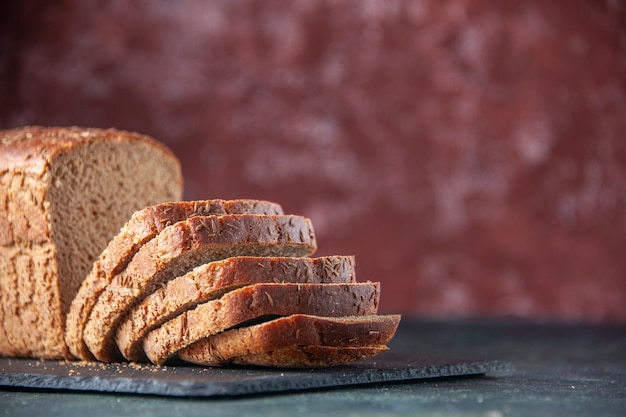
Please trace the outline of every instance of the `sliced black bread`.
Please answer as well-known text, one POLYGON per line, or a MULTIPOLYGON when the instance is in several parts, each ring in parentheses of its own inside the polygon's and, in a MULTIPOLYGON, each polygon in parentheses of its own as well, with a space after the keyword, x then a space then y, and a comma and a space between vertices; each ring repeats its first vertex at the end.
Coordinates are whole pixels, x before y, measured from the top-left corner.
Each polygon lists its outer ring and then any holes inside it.
POLYGON ((167 227, 139 249, 125 270, 115 276, 102 292, 93 308, 84 330, 83 339, 94 357, 103 362, 120 361, 122 357, 115 342, 115 333, 124 316, 139 302, 166 282, 181 275, 202 264, 235 256, 310 256, 317 248, 313 228, 310 220, 301 216, 236 214, 217 216, 194 216, 167 227))
POLYGON ((400 319, 399 315, 341 317, 324 317, 296 314, 253 325, 230 330, 205 338, 178 352, 178 358, 184 361, 207 366, 224 366, 232 364, 239 364, 294 368, 301 367, 327 367, 367 358, 388 350, 386 345, 396 332, 400 319))
POLYGON ((78 358, 85 360, 92 360, 93 356, 83 341, 83 332, 92 310, 100 294, 111 281, 113 277, 123 271, 141 246, 151 239, 168 226, 193 216, 228 214, 283 214, 282 207, 276 203, 258 200, 241 199, 237 200, 227 200, 215 199, 209 200, 170 202, 147 207, 141 210, 136 211, 107 246, 93 266, 92 270, 82 283, 71 305, 67 316, 65 330, 65 341, 71 353, 78 358))
POLYGON ((309 284, 277 283, 256 284, 240 288, 227 293, 220 298, 199 305, 194 309, 185 311, 178 316, 151 331, 143 340, 143 348, 150 361, 156 364, 163 364, 175 356, 178 351, 202 339, 233 327, 242 325, 253 320, 265 319, 274 316, 286 316, 296 314, 306 314, 333 317, 367 315, 377 314, 379 299, 379 283, 364 283, 334 284, 309 284))
MULTIPOLYGON (((266 352, 235 357, 229 361, 229 365, 249 365, 270 367, 277 368, 325 368, 335 366, 366 359, 380 354, 390 349, 386 346, 335 347, 331 346, 309 345, 294 345, 266 352)), ((195 363, 207 366, 210 362, 204 363, 200 360, 195 363)))
POLYGON ((116 339, 119 350, 126 359, 133 361, 146 361, 142 343, 144 337, 152 330, 166 321, 199 304, 218 297, 229 291, 242 286, 258 283, 313 283, 317 284, 330 283, 344 283, 355 282, 354 256, 329 256, 316 258, 272 257, 235 257, 208 263, 195 268, 191 271, 170 281, 145 298, 133 308, 120 324, 116 333, 116 339))

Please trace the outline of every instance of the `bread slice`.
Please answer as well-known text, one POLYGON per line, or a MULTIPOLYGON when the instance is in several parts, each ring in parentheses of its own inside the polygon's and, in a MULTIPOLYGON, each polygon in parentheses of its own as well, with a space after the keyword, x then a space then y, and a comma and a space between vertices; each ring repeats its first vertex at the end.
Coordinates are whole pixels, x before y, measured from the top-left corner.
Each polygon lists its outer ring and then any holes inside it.
POLYGON ((355 282, 354 256, 329 256, 318 258, 269 257, 236 257, 204 264, 183 275, 172 280, 148 296, 127 315, 118 328, 116 338, 118 347, 125 358, 132 361, 147 361, 143 349, 142 342, 147 333, 164 322, 199 304, 218 297, 227 292, 241 286, 259 283, 344 283, 355 282))
MULTIPOLYGON (((372 357, 389 350, 387 346, 336 347, 331 346, 309 345, 294 345, 266 352, 235 357, 230 360, 228 364, 237 365, 249 365, 280 368, 325 368, 335 366, 366 359, 372 357)), ((209 363, 203 363, 197 360, 196 364, 209 365, 209 363)))
POLYGON ((67 317, 66 326, 65 340, 72 354, 78 358, 85 360, 93 360, 93 356, 83 341, 83 332, 92 309, 100 294, 110 282, 112 277, 124 270, 139 248, 166 227, 193 216, 204 215, 231 214, 283 214, 282 207, 278 204, 266 201, 252 200, 203 200, 199 201, 169 202, 147 207, 134 213, 130 219, 109 243, 93 266, 89 274, 82 284, 72 303, 67 317))
POLYGON ((134 212, 146 206, 182 198, 183 184, 179 161, 169 149, 147 136, 115 130, 49 127, 24 127, 0 132, 0 356, 29 357, 56 359, 72 357, 64 341, 65 318, 72 300, 95 261, 111 239, 134 212))
POLYGON ((178 316, 156 328, 147 335, 143 343, 144 350, 150 361, 156 364, 164 364, 180 350, 202 339, 236 326, 241 326, 248 322, 275 316, 286 316, 294 314, 307 314, 325 316, 346 316, 371 315, 376 313, 379 300, 379 284, 368 282, 345 284, 295 284, 291 283, 277 284, 256 284, 228 292, 219 299, 200 304, 195 309, 185 311, 178 316))
POLYGON ((178 355, 181 360, 197 364, 212 366, 222 366, 232 364, 247 364, 280 367, 319 367, 332 366, 369 357, 387 350, 385 346, 394 335, 400 321, 400 315, 341 317, 324 317, 296 314, 250 326, 234 329, 206 338, 180 351, 178 355))
POLYGON ((110 362, 121 360, 121 355, 115 343, 115 333, 123 317, 143 298, 153 292, 164 283, 189 271, 197 266, 213 261, 236 256, 309 256, 317 249, 314 232, 310 220, 301 216, 285 215, 262 215, 240 214, 216 216, 195 216, 168 227, 142 246, 123 272, 117 274, 101 294, 93 308, 84 331, 83 339, 94 357, 101 361, 110 362))

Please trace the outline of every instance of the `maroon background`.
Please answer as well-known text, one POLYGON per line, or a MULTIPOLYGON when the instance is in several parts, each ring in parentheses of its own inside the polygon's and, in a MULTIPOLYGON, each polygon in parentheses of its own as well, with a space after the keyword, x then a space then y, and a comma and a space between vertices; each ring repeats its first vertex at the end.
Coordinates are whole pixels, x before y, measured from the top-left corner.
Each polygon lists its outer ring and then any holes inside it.
POLYGON ((169 145, 183 162, 187 198, 261 198, 280 202, 288 212, 311 216, 318 236, 319 254, 356 254, 358 278, 382 281, 382 312, 443 316, 512 315, 541 319, 626 321, 626 14, 624 1, 303 1, 35 1, 4 1, 0 7, 0 128, 31 124, 115 127, 149 134, 169 145))

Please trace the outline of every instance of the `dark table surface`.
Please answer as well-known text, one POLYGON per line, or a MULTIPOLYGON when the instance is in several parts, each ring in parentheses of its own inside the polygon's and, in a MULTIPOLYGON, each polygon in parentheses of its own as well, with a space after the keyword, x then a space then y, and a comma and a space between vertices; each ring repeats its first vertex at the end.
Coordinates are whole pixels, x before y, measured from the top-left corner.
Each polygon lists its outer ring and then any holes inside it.
POLYGON ((47 416, 194 416, 241 416, 248 415, 295 416, 487 416, 564 416, 583 415, 596 416, 626 416, 626 325, 598 325, 540 324, 508 319, 490 320, 412 320, 405 317, 390 345, 392 352, 405 353, 422 357, 442 357, 508 361, 516 368, 513 373, 495 376, 422 380, 227 398, 184 398, 89 392, 33 390, 0 387, 0 415, 47 416))

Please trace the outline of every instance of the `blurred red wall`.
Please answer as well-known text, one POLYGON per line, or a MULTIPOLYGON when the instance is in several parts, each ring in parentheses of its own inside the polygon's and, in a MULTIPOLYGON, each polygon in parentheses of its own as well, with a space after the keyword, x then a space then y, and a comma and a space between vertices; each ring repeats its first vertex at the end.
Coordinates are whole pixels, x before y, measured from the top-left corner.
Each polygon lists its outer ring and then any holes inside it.
POLYGON ((626 8, 624 1, 437 1, 215 1, 189 0, 176 2, 69 0, 55 1, 5 0, 0 7, 0 128, 31 124, 115 127, 149 134, 169 145, 183 162, 187 198, 258 198, 279 201, 288 212, 311 216, 318 236, 319 254, 355 254, 359 279, 382 281, 382 312, 442 316, 511 315, 536 319, 626 321, 626 8))

